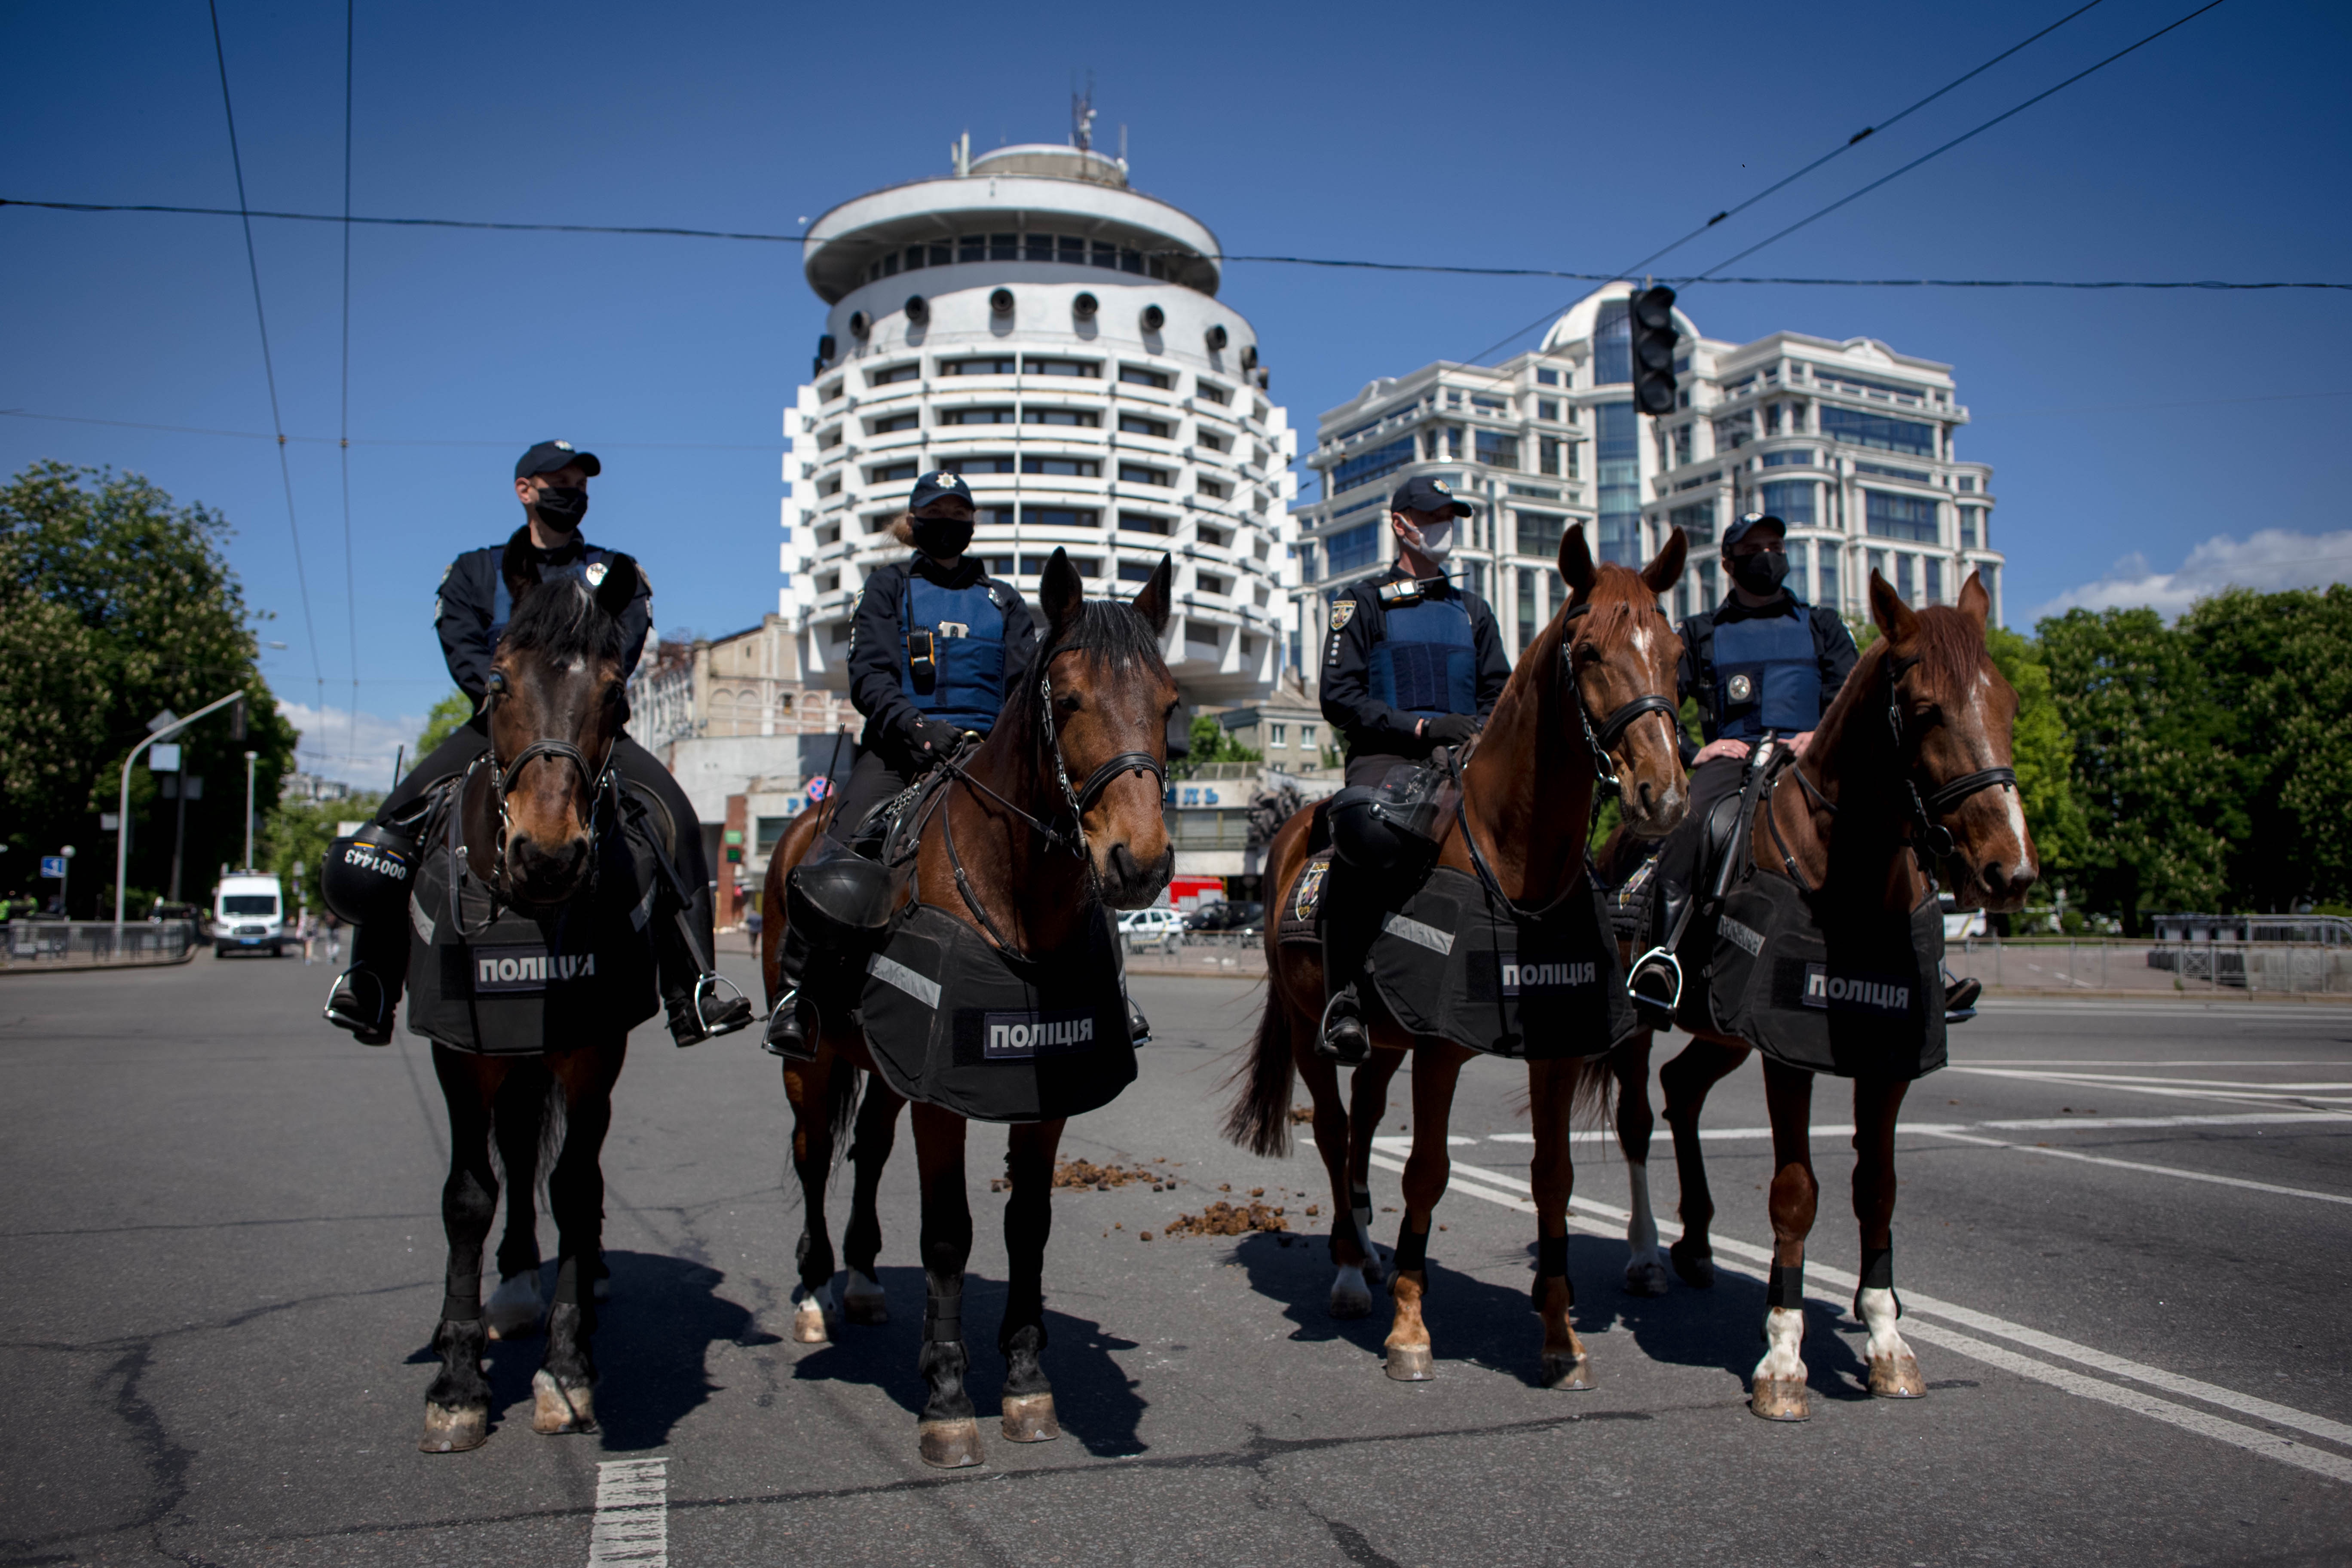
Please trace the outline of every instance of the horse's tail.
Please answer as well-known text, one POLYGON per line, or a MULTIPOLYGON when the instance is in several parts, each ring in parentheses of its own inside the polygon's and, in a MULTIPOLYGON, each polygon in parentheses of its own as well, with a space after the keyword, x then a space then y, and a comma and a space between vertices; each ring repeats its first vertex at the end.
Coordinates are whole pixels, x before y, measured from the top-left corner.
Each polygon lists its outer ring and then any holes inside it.
MULTIPOLYGON (((830 1143, 836 1165, 848 1148, 850 1135, 855 1125, 858 1103, 860 1080, 868 1076, 845 1059, 837 1058, 829 1078, 825 1114, 829 1129, 830 1143)), ((878 1074, 872 1076, 869 1094, 880 1088, 880 1080, 878 1074)))
POLYGON ((1228 1140, 1263 1157, 1285 1157, 1290 1151, 1289 1113, 1295 1070, 1288 1010, 1276 987, 1269 986, 1260 1024, 1247 1060, 1236 1066, 1225 1086, 1238 1086, 1223 1130, 1228 1140))
POLYGON ((509 1074, 493 1098, 490 1150, 493 1172, 502 1185, 519 1178, 532 1183, 541 1212, 548 1212, 551 1201, 547 1185, 566 1138, 567 1115, 562 1088, 551 1072, 536 1062, 518 1064, 516 1070, 509 1074), (533 1151, 533 1169, 521 1172, 509 1170, 503 1153, 510 1138, 533 1151))
POLYGON ((1570 1094, 1570 1121, 1571 1127, 1598 1128, 1608 1126, 1613 1110, 1615 1074, 1611 1064, 1614 1049, 1622 1048, 1625 1041, 1607 1054, 1577 1059, 1571 1069, 1570 1094))

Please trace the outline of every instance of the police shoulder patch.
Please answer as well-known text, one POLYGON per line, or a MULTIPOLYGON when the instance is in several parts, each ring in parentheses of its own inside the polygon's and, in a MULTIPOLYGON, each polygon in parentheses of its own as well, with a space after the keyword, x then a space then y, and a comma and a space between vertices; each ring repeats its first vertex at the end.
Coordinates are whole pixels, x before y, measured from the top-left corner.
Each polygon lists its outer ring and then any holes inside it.
POLYGON ((584 578, 591 588, 601 586, 607 574, 607 563, 601 562, 590 563, 584 570, 584 578))
POLYGON ((1357 602, 1352 596, 1339 600, 1332 605, 1330 619, 1330 629, 1335 632, 1341 630, 1349 624, 1357 607, 1357 602))

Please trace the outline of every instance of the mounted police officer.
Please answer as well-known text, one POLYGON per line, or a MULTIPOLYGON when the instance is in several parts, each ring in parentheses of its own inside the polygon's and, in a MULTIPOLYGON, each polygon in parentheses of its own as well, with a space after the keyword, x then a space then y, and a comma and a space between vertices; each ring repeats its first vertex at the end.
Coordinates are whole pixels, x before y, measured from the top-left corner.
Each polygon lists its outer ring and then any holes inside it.
MULTIPOLYGON (((514 466, 514 492, 526 519, 512 539, 460 555, 445 572, 435 612, 449 675, 474 703, 474 715, 401 780, 374 819, 379 825, 394 822, 439 783, 462 773, 491 748, 486 699, 491 659, 514 607, 499 563, 510 544, 525 544, 544 579, 570 575, 598 587, 615 552, 586 542, 580 531, 588 508, 587 480, 602 473, 598 458, 555 439, 534 444, 514 466)), ((366 1044, 388 1044, 408 960, 408 928, 404 910, 365 921, 353 934, 353 965, 339 981, 327 1005, 326 1017, 366 1044)), ((613 747, 612 766, 626 780, 656 796, 675 827, 675 866, 693 901, 687 917, 699 932, 702 955, 712 952, 713 907, 698 815, 666 767, 624 732, 613 747)), ((749 1020, 748 1004, 734 998, 697 1011, 695 999, 702 962, 668 935, 666 921, 656 936, 669 1026, 681 1046, 743 1026, 749 1020)), ((620 616, 623 680, 638 663, 651 624, 651 586, 640 570, 635 593, 620 616)))
POLYGON ((1399 486, 1389 503, 1399 557, 1388 574, 1357 583, 1334 603, 1320 681, 1321 710, 1347 742, 1346 784, 1328 810, 1336 850, 1321 900, 1327 1001, 1318 1052, 1345 1062, 1362 1062, 1370 1051, 1359 991, 1360 973, 1390 900, 1381 881, 1398 866, 1381 847, 1386 833, 1369 817, 1374 795, 1393 775, 1418 768, 1441 746, 1464 746, 1489 716, 1509 677, 1509 665, 1493 613, 1485 601, 1454 586, 1444 574, 1457 521, 1474 512, 1441 479, 1422 475, 1399 486))
POLYGON ((861 753, 840 793, 826 831, 832 842, 793 869, 787 882, 788 926, 778 964, 788 993, 767 1027, 767 1048, 779 1055, 804 1059, 815 1054, 815 1007, 796 994, 813 958, 874 930, 888 916, 889 880, 880 867, 846 850, 854 831, 876 806, 901 793, 968 741, 987 736, 1015 678, 1033 652, 1038 633, 1031 611, 1013 585, 988 575, 981 560, 967 555, 977 511, 963 478, 944 470, 921 476, 891 534, 913 549, 907 562, 882 565, 867 576, 853 616, 847 669, 852 702, 867 720, 860 738, 861 753))
MULTIPOLYGON (((1749 513, 1731 524, 1723 536, 1720 553, 1731 591, 1716 609, 1688 616, 1678 627, 1685 650, 1678 670, 1678 695, 1696 698, 1706 743, 1688 756, 1690 805, 1680 824, 1666 837, 1658 851, 1654 931, 1664 936, 1667 912, 1698 893, 1700 851, 1708 818, 1717 804, 1739 791, 1755 742, 1769 731, 1801 757, 1815 726, 1859 659, 1846 624, 1832 607, 1807 605, 1783 584, 1788 570, 1785 521, 1775 516, 1749 513)), ((1629 977, 1629 988, 1643 996, 1646 963, 1629 977)))

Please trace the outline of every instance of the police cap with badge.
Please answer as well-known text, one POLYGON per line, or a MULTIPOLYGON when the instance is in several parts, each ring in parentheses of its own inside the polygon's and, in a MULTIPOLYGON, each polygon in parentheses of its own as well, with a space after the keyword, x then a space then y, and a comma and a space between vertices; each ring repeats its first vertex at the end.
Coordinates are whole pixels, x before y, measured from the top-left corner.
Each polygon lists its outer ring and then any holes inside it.
POLYGON ((919 512, 927 507, 941 500, 958 500, 969 506, 974 505, 972 495, 961 474, 943 470, 926 474, 920 477, 908 502, 908 512, 919 512))
POLYGON ((515 468, 515 478, 519 479, 557 471, 568 466, 577 466, 585 476, 595 477, 601 473, 601 463, 593 454, 577 450, 568 441, 550 440, 535 444, 519 458, 515 468))
MULTIPOLYGON (((1444 479, 1430 476, 1414 476, 1398 487, 1390 499, 1391 513, 1409 512, 1422 514, 1446 513, 1456 519, 1470 517, 1475 509, 1454 495, 1444 479)), ((1423 580, 1407 579, 1381 584, 1376 592, 1383 609, 1402 609, 1418 604, 1428 595, 1423 580)))

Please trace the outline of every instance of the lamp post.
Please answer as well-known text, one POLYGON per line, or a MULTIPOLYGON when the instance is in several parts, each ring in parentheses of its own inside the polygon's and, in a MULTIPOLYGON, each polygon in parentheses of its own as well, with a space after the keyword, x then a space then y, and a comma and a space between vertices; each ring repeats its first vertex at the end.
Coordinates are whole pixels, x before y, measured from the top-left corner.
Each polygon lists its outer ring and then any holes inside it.
POLYGON ((121 768, 119 815, 116 889, 114 923, 118 943, 124 921, 126 891, 129 800, 129 783, 132 766, 149 747, 181 732, 195 721, 240 700, 246 695, 241 689, 209 703, 184 719, 168 719, 131 750, 121 768))
POLYGON ((253 846, 253 834, 255 816, 254 795, 257 752, 247 751, 244 753, 247 775, 244 868, 249 874, 254 868, 253 846))
POLYGON ((64 860, 66 875, 60 875, 60 913, 66 920, 70 921, 69 889, 69 874, 71 863, 76 852, 74 845, 62 846, 60 853, 64 860))

